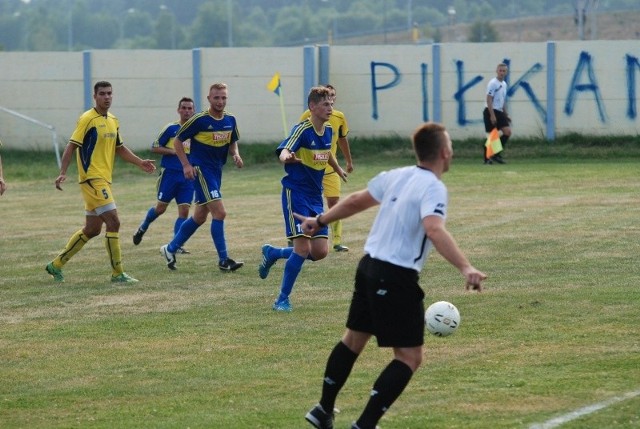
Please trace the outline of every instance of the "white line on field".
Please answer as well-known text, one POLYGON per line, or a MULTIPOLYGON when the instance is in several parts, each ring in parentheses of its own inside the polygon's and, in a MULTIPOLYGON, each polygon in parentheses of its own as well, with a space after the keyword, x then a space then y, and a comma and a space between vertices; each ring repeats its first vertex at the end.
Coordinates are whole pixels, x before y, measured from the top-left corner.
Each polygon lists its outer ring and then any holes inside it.
POLYGON ((587 415, 612 405, 635 397, 640 395, 640 390, 635 390, 637 391, 628 392, 620 396, 616 397, 588 406, 579 409, 558 417, 556 417, 543 423, 536 423, 531 425, 528 429, 551 429, 578 418, 582 416, 587 415))

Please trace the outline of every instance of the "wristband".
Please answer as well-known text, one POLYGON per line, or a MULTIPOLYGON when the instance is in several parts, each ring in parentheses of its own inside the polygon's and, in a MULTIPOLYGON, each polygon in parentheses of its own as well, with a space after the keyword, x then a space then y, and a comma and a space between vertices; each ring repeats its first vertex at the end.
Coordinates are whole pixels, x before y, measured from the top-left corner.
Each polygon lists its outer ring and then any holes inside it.
POLYGON ((320 228, 323 228, 327 226, 327 225, 322 222, 321 222, 320 218, 321 214, 318 214, 315 219, 317 224, 320 228))

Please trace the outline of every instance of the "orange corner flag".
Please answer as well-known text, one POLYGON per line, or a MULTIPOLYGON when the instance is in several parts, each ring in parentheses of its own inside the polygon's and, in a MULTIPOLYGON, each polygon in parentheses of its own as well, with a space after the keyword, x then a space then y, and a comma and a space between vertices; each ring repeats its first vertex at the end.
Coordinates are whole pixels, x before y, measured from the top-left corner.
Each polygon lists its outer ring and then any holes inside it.
POLYGON ((492 129, 487 138, 485 145, 485 153, 486 153, 485 157, 488 159, 502 151, 503 147, 499 136, 497 128, 492 129))

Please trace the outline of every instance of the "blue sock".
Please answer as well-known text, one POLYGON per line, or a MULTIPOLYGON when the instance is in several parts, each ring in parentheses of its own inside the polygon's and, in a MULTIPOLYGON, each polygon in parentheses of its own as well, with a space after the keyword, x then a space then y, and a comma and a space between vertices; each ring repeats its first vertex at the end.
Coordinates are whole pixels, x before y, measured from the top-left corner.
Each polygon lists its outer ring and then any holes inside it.
POLYGON ((211 234, 213 241, 215 247, 219 257, 220 262, 225 261, 228 257, 226 246, 226 242, 224 234, 224 221, 220 220, 212 219, 211 226, 211 234))
POLYGON ((148 211, 145 218, 141 224, 139 228, 145 231, 146 231, 151 223, 156 219, 158 218, 158 215, 156 211, 155 212, 155 207, 151 207, 148 211))
POLYGON ((177 234, 181 226, 187 219, 188 218, 182 218, 178 217, 175 222, 174 225, 174 236, 177 234))
POLYGON ((176 252, 178 248, 182 247, 184 243, 188 240, 199 227, 200 225, 195 222, 192 217, 190 217, 183 222, 179 230, 176 234, 173 239, 168 245, 167 250, 172 253, 176 252))
POLYGON ((283 300, 288 298, 292 290, 297 277, 300 272, 303 265, 305 261, 305 258, 293 252, 292 252, 285 264, 284 272, 281 287, 280 293, 278 299, 279 302, 283 300))
POLYGON ((271 259, 288 259, 293 252, 293 248, 292 247, 288 247, 280 248, 273 247, 269 250, 268 254, 268 258, 271 259))

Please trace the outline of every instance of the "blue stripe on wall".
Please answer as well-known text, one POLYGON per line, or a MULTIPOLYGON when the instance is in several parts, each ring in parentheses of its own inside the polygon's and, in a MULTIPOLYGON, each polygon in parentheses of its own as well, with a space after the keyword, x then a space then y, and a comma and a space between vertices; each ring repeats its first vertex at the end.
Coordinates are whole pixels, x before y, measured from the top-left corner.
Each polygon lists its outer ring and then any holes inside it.
POLYGON ((202 52, 200 48, 196 48, 192 50, 192 73, 193 93, 194 105, 196 112, 202 110, 202 89, 201 80, 202 56, 202 52))
POLYGON ((305 46, 303 49, 303 111, 307 109, 307 97, 310 90, 315 84, 315 55, 314 57, 315 49, 313 46, 305 46))
POLYGON ((324 85, 331 83, 330 80, 330 65, 329 61, 330 53, 330 49, 329 45, 319 45, 319 57, 318 74, 319 72, 318 81, 319 84, 324 85))
POLYGON ((84 105, 85 111, 90 109, 93 105, 92 98, 93 90, 92 86, 91 63, 91 51, 83 51, 83 75, 84 97, 84 105))
POLYGON ((556 67, 555 58, 556 46, 555 42, 547 42, 547 103, 546 138, 552 142, 555 138, 556 115, 555 108, 555 97, 556 93, 555 82, 555 71, 556 67))
POLYGON ((442 122, 442 111, 441 106, 442 102, 441 95, 441 44, 434 44, 432 48, 432 57, 433 65, 432 69, 433 77, 433 122, 442 122))

